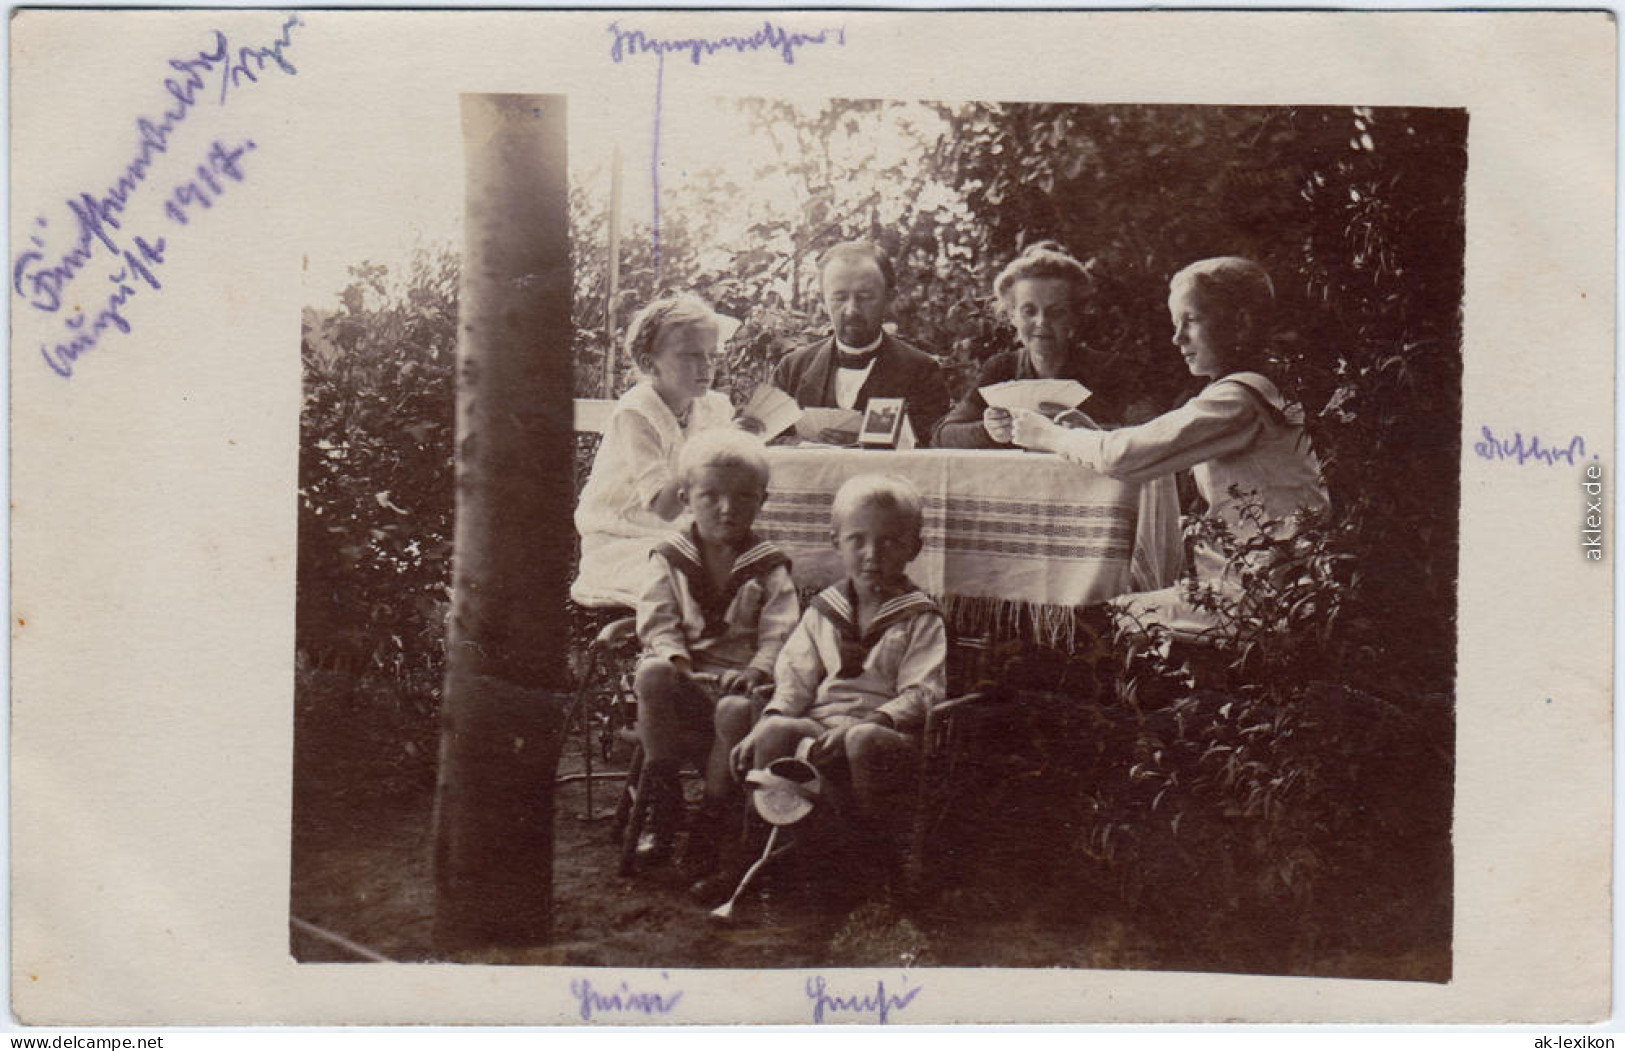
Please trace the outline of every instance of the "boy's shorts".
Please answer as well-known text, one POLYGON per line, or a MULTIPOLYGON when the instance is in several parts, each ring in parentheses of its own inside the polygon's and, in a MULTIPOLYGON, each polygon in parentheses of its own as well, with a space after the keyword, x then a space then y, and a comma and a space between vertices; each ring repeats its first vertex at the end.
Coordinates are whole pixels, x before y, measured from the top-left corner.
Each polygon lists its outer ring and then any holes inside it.
MULTIPOLYGON (((711 723, 718 700, 724 695, 715 682, 725 671, 740 670, 740 666, 702 660, 694 668, 695 677, 690 680, 692 688, 684 691, 675 701, 680 717, 686 721, 711 723)), ((768 702, 769 697, 750 697, 753 719, 759 717, 768 702)), ((648 662, 667 662, 669 659, 645 652, 639 659, 636 671, 641 671, 648 662)))

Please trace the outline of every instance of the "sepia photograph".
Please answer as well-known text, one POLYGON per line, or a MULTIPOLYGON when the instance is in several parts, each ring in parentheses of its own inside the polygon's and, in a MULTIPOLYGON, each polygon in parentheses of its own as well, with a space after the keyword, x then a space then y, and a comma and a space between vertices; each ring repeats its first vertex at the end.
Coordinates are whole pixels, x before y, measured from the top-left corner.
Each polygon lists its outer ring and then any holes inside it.
MULTIPOLYGON (((895 447, 898 443, 904 418, 905 398, 870 397, 864 411, 864 424, 860 431, 860 442, 864 444, 877 445, 884 447, 895 447)), ((838 366, 836 372, 838 377, 845 366, 838 366)))
POLYGON ((17 1026, 1078 1026, 1595 1024, 1611 1017, 1617 26, 1607 12, 19 10, 12 22, 10 969, 17 1026))
POLYGON ((559 97, 464 97, 469 176, 465 240, 423 247, 397 267, 361 261, 304 307, 291 942, 296 959, 543 962, 644 967, 978 966, 1173 970, 1448 981, 1452 972, 1452 827, 1464 196, 1469 117, 1462 109, 729 98, 669 122, 655 210, 627 208, 620 151, 559 97), (923 445, 907 452, 843 451, 783 435, 763 444, 743 407, 767 384, 812 408, 866 411, 859 440, 892 444, 904 407, 923 445), (511 337, 469 308, 505 309, 503 284, 530 273, 562 311, 511 337), (980 389, 1008 383, 1081 383, 1081 405, 996 409, 980 389), (493 669, 525 668, 536 691, 523 731, 488 714, 493 669), (506 786, 489 767, 508 740, 542 756, 506 786), (501 868, 519 858, 552 876, 521 890, 501 868), (458 644, 480 650, 478 675, 455 668, 458 644), (546 947, 523 947, 527 920, 547 931, 546 947), (446 921, 449 898, 478 935, 446 921))

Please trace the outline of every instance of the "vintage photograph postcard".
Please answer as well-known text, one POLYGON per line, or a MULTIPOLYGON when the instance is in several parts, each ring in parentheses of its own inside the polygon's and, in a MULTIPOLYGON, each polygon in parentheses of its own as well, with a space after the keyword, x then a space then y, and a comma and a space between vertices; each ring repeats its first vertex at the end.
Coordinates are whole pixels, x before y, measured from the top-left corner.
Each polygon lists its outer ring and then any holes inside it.
POLYGON ((1607 13, 481 12, 21 10, 12 21, 12 1010, 22 1024, 870 1024, 1151 1022, 1556 1023, 1607 1019, 1611 984, 1616 31, 1607 13))

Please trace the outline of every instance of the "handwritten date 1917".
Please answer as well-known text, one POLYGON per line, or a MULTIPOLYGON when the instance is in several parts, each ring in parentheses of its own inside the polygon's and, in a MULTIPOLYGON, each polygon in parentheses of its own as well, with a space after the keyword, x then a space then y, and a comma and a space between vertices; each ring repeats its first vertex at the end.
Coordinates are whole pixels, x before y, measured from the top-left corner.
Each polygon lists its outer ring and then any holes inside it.
MULTIPOLYGON (((144 289, 161 291, 163 286, 156 273, 166 261, 167 239, 135 236, 133 252, 119 245, 121 268, 107 277, 114 289, 92 307, 76 308, 65 322, 66 338, 40 347, 42 359, 52 372, 65 379, 72 378, 76 360, 97 348, 109 329, 128 334, 133 330, 125 311, 126 303, 144 289)), ((198 178, 177 186, 168 199, 165 211, 175 223, 188 224, 187 208, 196 203, 212 208, 212 200, 224 192, 227 181, 243 182, 242 156, 256 147, 250 139, 232 147, 216 140, 195 170, 198 178)))
POLYGON ((187 208, 194 203, 210 209, 213 201, 226 191, 220 177, 228 178, 234 182, 244 181, 239 161, 243 154, 256 148, 251 139, 236 148, 228 147, 216 141, 204 162, 196 167, 196 178, 176 186, 166 202, 165 211, 169 218, 183 226, 189 222, 187 208))

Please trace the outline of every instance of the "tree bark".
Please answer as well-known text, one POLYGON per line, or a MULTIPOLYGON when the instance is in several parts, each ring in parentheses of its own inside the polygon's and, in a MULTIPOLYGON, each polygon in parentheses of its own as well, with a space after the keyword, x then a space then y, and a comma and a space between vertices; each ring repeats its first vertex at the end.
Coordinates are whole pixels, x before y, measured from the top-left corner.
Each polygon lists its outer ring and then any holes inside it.
POLYGON ((553 781, 561 744, 566 693, 565 614, 572 498, 571 274, 568 229, 564 96, 464 95, 462 102, 466 177, 465 248, 460 304, 453 613, 450 624, 435 816, 436 943, 444 950, 537 944, 548 940, 551 925, 553 781))

